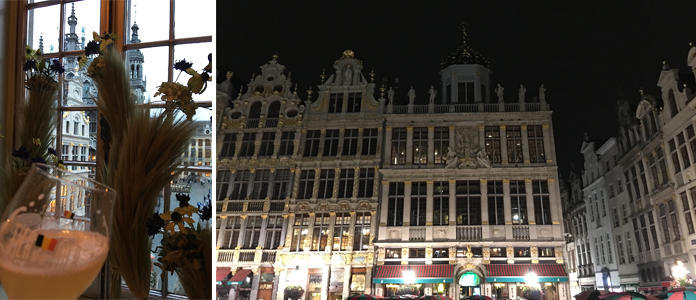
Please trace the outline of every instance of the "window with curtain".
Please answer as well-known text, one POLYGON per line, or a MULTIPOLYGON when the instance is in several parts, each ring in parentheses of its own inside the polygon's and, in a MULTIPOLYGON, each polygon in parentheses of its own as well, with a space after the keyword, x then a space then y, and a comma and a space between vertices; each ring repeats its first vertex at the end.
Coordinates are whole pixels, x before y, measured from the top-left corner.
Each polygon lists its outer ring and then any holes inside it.
POLYGON ((532 187, 534 203, 535 215, 535 221, 537 225, 552 225, 549 195, 548 186, 548 182, 545 180, 532 180, 532 187))
POLYGON ((477 180, 473 181, 456 181, 456 211, 457 225, 481 225, 481 192, 480 181, 477 180))
POLYGON ((319 213, 315 215, 312 242, 311 251, 324 251, 329 244, 329 236, 330 214, 326 213, 319 213))
POLYGON ((437 182, 434 182, 433 191, 433 226, 445 226, 449 225, 449 182, 445 181, 441 181, 437 182))
POLYGON ((488 181, 487 184, 488 210, 489 224, 494 225, 504 225, 505 223, 504 217, 503 196, 503 185, 502 181, 488 181))
POLYGON ((392 133, 392 137, 391 144, 392 142, 391 153, 391 165, 404 165, 406 162, 406 150, 407 136, 407 132, 406 128, 393 128, 392 133))
POLYGON ((411 185, 411 199, 410 226, 425 226, 426 222, 426 213, 427 191, 427 182, 413 182, 411 185))
POLYGON ((378 130, 375 128, 369 128, 363 130, 361 155, 376 155, 377 144, 378 130))
POLYGON ((434 138, 433 136, 434 143, 434 164, 446 164, 446 156, 448 151, 449 143, 449 127, 434 127, 434 138))
POLYGON ((336 213, 336 217, 333 230, 333 251, 346 251, 350 242, 350 224, 351 218, 349 213, 336 213))
POLYGON ((484 130, 485 136, 484 140, 485 142, 485 149, 489 159, 491 163, 501 163, 501 154, 500 150, 501 146, 500 137, 500 131, 499 126, 485 126, 484 130))
POLYGON ((290 251, 302 251, 305 247, 309 248, 309 214, 299 214, 295 216, 292 236, 291 245, 289 245, 290 251))
POLYGON ((521 130, 521 126, 506 126, 506 138, 508 161, 510 163, 523 163, 522 140, 521 130))
POLYGON ((510 180, 510 191, 511 211, 512 223, 518 225, 524 225, 528 224, 527 205, 526 193, 525 188, 525 184, 524 180, 510 180))
POLYGON ((403 224, 404 195, 404 182, 390 182, 389 185, 388 204, 387 221, 386 219, 387 226, 402 226, 403 224))
POLYGON ((428 131, 427 127, 413 127, 412 150, 412 161, 414 165, 421 164, 427 164, 428 152, 428 131))
POLYGON ((368 250, 369 241, 371 233, 371 228, 370 230, 371 222, 371 213, 366 211, 362 212, 356 212, 356 218, 354 231, 353 250, 356 251, 363 251, 368 250))

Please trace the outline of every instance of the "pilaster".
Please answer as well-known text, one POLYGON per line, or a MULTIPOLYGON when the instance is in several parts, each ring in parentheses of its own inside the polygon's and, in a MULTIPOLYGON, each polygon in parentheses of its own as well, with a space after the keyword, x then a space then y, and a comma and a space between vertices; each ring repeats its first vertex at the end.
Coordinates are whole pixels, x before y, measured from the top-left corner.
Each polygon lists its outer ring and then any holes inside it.
MULTIPOLYGON (((527 205, 527 214, 528 220, 529 225, 536 225, 535 214, 535 210, 533 198, 532 187, 532 180, 530 179, 525 179, 525 186, 527 205)), ((530 235, 532 230, 530 228, 530 235)))
POLYGON ((481 199, 481 221, 482 225, 489 225, 488 210, 487 186, 487 180, 485 179, 480 179, 481 199))
POLYGON ((529 151, 528 135, 527 126, 526 124, 521 124, 523 125, 520 125, 522 141, 522 145, 523 159, 524 165, 526 166, 530 164, 529 151))
POLYGON ((507 141, 506 130, 506 125, 499 125, 500 131, 500 135, 501 155, 502 166, 507 166, 508 164, 507 141))
POLYGON ((428 140, 427 167, 430 168, 434 167, 434 150, 435 146, 434 139, 434 126, 428 126, 428 140))
MULTIPOLYGON (((391 149, 392 141, 391 143, 392 137, 392 127, 390 126, 386 126, 386 136, 384 140, 384 159, 385 157, 384 164, 384 168, 390 168, 391 162, 391 149)), ((380 143, 381 139, 378 139, 378 143, 380 143)))
POLYGON ((407 129, 406 153, 406 166, 411 166, 413 163, 413 156, 412 158, 413 152, 413 126, 408 126, 407 129))

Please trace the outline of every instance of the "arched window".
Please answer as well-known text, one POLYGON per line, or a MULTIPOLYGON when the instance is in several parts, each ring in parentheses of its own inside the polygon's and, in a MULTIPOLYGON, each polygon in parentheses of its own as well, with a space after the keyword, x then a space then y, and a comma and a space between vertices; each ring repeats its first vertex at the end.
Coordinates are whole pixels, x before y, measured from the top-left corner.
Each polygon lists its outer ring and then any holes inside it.
POLYGON ((678 112, 676 101, 673 90, 670 89, 668 95, 668 100, 670 109, 671 117, 675 117, 678 112))
POLYGON ((279 101, 275 101, 269 106, 268 111, 268 118, 279 118, 280 108, 281 105, 279 101))
POLYGON ((260 118, 262 105, 262 102, 258 101, 251 105, 250 111, 249 109, 248 119, 256 119, 260 118))

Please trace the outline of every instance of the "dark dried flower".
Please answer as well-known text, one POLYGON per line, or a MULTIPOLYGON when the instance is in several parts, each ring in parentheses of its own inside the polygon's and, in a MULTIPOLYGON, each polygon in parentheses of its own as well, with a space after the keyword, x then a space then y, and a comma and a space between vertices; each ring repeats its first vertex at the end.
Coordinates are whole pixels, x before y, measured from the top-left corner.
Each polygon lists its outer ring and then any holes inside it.
POLYGON ((177 195, 176 193, 176 198, 179 202, 179 207, 184 208, 185 208, 191 204, 189 204, 190 198, 191 197, 187 195, 182 193, 178 193, 177 195))
POLYGON ((23 67, 24 71, 27 71, 32 69, 36 70, 37 69, 36 62, 35 60, 29 60, 25 62, 23 67))
POLYGON ((57 156, 57 154, 55 150, 55 149, 49 147, 48 149, 47 147, 47 151, 50 155, 51 154, 55 156, 57 156))
POLYGON ((13 156, 22 159, 29 159, 30 153, 24 146, 22 146, 16 150, 13 150, 12 155, 13 156))
POLYGON ((206 221, 211 219, 212 217, 212 210, 211 203, 210 201, 206 201, 201 205, 199 202, 199 210, 198 214, 201 220, 206 221))
POLYGON ((88 55, 99 54, 99 52, 100 44, 97 42, 93 40, 89 42, 85 48, 85 54, 88 55))
POLYGON ((155 212, 152 216, 146 219, 146 226, 148 235, 151 236, 161 232, 161 229, 165 226, 164 221, 160 216, 159 212, 155 212))
POLYGON ((54 59, 49 69, 60 74, 64 73, 65 70, 58 59, 54 59))
POLYGON ((34 164, 32 163, 37 163, 46 164, 46 162, 44 158, 40 156, 36 156, 31 158, 31 163, 34 164))
POLYGON ((204 82, 208 81, 209 77, 209 74, 206 72, 205 72, 201 74, 201 78, 203 81, 204 82))
POLYGON ((188 62, 184 59, 176 62, 175 61, 174 68, 175 70, 179 70, 184 72, 188 69, 192 67, 193 63, 192 62, 188 62))

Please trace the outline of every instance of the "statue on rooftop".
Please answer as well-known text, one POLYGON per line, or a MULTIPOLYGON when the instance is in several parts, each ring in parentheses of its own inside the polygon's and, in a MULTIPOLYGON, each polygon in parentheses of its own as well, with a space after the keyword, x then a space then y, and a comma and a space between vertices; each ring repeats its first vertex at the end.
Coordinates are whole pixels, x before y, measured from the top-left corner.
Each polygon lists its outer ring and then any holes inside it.
POLYGON ((349 65, 346 65, 343 76, 343 85, 351 85, 352 82, 353 72, 352 68, 353 69, 352 65, 348 64, 349 65))
POLYGON ((413 87, 414 86, 411 86, 408 93, 409 101, 409 103, 410 105, 414 104, 416 96, 415 91, 413 87))
POLYGON ((519 102, 524 103, 525 99, 525 97, 526 89, 524 85, 520 84, 520 88, 518 93, 519 97, 519 102))
POLYGON ((498 102, 500 103, 504 103, 504 88, 500 85, 502 84, 497 84, 497 86, 495 89, 495 91, 498 97, 498 102))
POLYGON ((431 84, 431 87, 429 91, 430 98, 429 100, 430 102, 428 103, 433 104, 435 99, 437 92, 431 84))
POLYGON ((546 101, 545 98, 545 93, 546 89, 542 83, 541 86, 539 88, 539 98, 540 102, 544 103, 546 101))
POLYGON ((387 92, 388 98, 388 104, 392 104, 393 106, 394 99, 394 95, 395 93, 391 86, 387 92))

